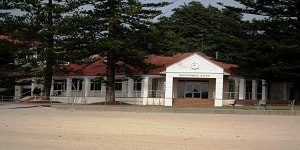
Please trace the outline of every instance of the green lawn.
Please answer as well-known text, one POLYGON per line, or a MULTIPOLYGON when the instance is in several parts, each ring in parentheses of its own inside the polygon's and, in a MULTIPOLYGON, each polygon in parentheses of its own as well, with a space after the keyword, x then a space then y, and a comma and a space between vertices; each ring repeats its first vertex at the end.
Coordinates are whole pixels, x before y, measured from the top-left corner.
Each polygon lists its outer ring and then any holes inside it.
MULTIPOLYGON (((220 107, 220 109, 237 109, 252 110, 257 110, 257 106, 238 106, 234 107, 230 106, 223 106, 225 107, 220 107)), ((289 106, 267 106, 267 110, 291 110, 291 107, 289 106)), ((294 106, 294 110, 300 110, 300 106, 298 105, 296 106, 294 106)), ((260 106, 260 110, 264 110, 266 109, 262 106, 260 106)))
MULTIPOLYGON (((209 109, 231 109, 248 110, 257 110, 257 106, 235 106, 237 107, 229 106, 218 107, 210 106, 174 106, 172 107, 183 108, 192 108, 209 109)), ((267 106, 267 110, 291 110, 291 107, 289 106, 267 106)), ((299 111, 300 109, 300 105, 296 105, 295 107, 294 105, 294 110, 295 110, 299 111)), ((260 106, 260 110, 264 110, 266 109, 262 106, 260 106)))

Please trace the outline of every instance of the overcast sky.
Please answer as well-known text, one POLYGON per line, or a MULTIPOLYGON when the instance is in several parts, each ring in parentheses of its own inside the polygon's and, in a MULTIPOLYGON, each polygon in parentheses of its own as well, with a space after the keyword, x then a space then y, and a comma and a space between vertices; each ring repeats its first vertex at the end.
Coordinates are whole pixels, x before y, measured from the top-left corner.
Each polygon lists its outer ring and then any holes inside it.
MULTIPOLYGON (((170 16, 172 13, 172 9, 180 7, 182 5, 187 4, 193 1, 197 1, 202 3, 205 6, 211 5, 218 8, 222 8, 223 7, 219 5, 216 3, 220 2, 224 4, 225 5, 240 7, 244 7, 244 6, 234 0, 138 0, 143 3, 155 2, 153 3, 162 2, 169 2, 173 3, 161 9, 163 13, 162 15, 166 16, 170 16)), ((247 20, 251 20, 254 18, 258 19, 262 18, 261 16, 257 16, 249 15, 245 14, 247 15, 244 15, 244 19, 247 20)), ((20 11, 16 10, 10 11, 12 10, 8 11, 11 12, 16 15, 22 14, 20 11)))
MULTIPOLYGON (((224 8, 216 3, 220 2, 223 3, 225 5, 239 7, 243 8, 245 6, 239 3, 234 0, 139 0, 143 3, 144 2, 155 2, 153 3, 162 2, 172 2, 172 4, 165 7, 161 9, 163 13, 163 15, 168 16, 170 16, 172 13, 172 9, 179 7, 182 5, 187 4, 193 1, 197 1, 200 2, 206 7, 209 5, 211 5, 218 8, 224 8)), ((254 18, 259 19, 263 18, 261 16, 257 16, 246 14, 244 14, 244 20, 251 20, 254 18)))

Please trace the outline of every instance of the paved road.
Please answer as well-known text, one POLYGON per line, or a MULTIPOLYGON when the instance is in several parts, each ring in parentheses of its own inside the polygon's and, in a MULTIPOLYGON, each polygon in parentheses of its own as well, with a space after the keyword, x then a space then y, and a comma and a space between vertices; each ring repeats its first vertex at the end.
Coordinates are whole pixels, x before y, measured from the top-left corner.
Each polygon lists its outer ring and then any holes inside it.
POLYGON ((273 115, 296 116, 300 116, 300 112, 299 110, 295 111, 285 110, 255 110, 233 109, 235 108, 229 109, 216 108, 210 107, 211 108, 201 107, 175 107, 153 106, 130 105, 83 105, 75 104, 77 105, 65 104, 60 104, 38 103, 1 103, 0 105, 0 109, 16 109, 21 108, 44 107, 51 107, 59 109, 81 110, 102 111, 110 111, 133 112, 142 112, 175 113, 186 113, 209 114, 229 114, 252 115, 273 115))
POLYGON ((0 109, 10 109, 25 108, 40 107, 50 107, 50 105, 44 104, 40 104, 24 103, 12 103, 8 104, 2 104, 0 105, 0 109))
MULTIPOLYGON (((26 105, 19 104, 15 105, 2 106, 2 108, 14 108, 27 107, 19 109, 0 109, 0 150, 62 150, 100 150, 104 149, 111 150, 300 150, 300 116, 268 115, 251 115, 219 114, 181 113, 167 113, 168 110, 179 111, 180 109, 160 107, 150 108, 152 107, 138 107, 86 106, 66 107, 58 109, 58 105, 53 107, 34 107, 40 105, 30 104, 26 105), (162 109, 164 113, 153 112, 149 112, 151 111, 162 109), (32 108, 26 108, 31 106, 35 106, 32 108), (114 109, 114 111, 109 111, 109 109, 114 109), (128 112, 132 110, 136 112, 128 112)), ((181 108, 181 112, 185 110, 181 108)))

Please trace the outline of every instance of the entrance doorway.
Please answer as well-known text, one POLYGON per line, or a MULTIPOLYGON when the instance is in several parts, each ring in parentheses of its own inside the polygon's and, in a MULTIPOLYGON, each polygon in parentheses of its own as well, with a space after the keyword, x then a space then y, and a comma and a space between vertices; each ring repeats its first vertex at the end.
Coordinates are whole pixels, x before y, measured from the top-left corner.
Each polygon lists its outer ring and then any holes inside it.
POLYGON ((204 99, 208 99, 208 81, 200 81, 180 80, 178 83, 178 98, 195 98, 204 99))

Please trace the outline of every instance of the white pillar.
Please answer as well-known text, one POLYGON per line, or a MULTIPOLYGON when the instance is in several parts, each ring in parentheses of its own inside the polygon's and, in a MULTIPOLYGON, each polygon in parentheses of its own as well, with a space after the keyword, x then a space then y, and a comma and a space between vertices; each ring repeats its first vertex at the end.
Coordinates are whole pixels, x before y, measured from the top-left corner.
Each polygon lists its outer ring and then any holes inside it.
POLYGON ((142 81, 141 96, 143 98, 147 98, 148 97, 148 93, 149 89, 148 90, 149 81, 149 77, 144 77, 142 81))
POLYGON ((22 86, 16 85, 15 88, 15 94, 16 100, 20 99, 22 97, 20 97, 22 93, 22 86))
POLYGON ((168 76, 167 74, 166 78, 165 87, 165 99, 164 106, 172 106, 173 98, 173 78, 172 76, 168 76))
POLYGON ((256 80, 252 80, 252 88, 251 99, 253 100, 257 100, 257 81, 256 80))
POLYGON ((148 103, 148 99, 149 95, 148 97, 149 85, 149 77, 144 77, 142 81, 141 94, 141 96, 143 100, 143 105, 147 105, 148 103))
POLYGON ((55 95, 53 94, 54 92, 54 85, 53 87, 54 83, 54 80, 51 81, 50 95, 51 96, 55 95))
POLYGON ((66 86, 66 96, 73 96, 71 95, 72 85, 72 78, 66 78, 66 83, 67 81, 66 86))
POLYGON ((237 79, 233 80, 235 81, 235 85, 234 94, 234 98, 235 100, 240 98, 237 96, 239 96, 238 92, 239 94, 239 80, 237 79))
POLYGON ((90 79, 87 77, 85 77, 84 80, 84 95, 85 97, 89 96, 89 94, 91 83, 90 79))
POLYGON ((127 95, 128 97, 132 97, 133 95, 133 84, 134 80, 131 78, 129 78, 127 82, 128 83, 127 88, 127 95))
POLYGON ((267 87, 266 80, 262 80, 262 100, 267 100, 267 87))
POLYGON ((221 78, 221 76, 216 78, 216 84, 215 97, 215 101, 214 105, 215 107, 219 107, 223 105, 223 74, 221 78))
POLYGON ((242 100, 246 98, 245 95, 246 97, 245 93, 246 95, 246 84, 245 79, 240 79, 239 82, 239 99, 243 99, 242 100))
MULTIPOLYGON (((101 92, 100 97, 105 97, 106 95, 106 84, 105 83, 101 83, 101 92)), ((104 80, 107 80, 106 76, 105 78, 104 76, 104 80)))
POLYGON ((33 77, 32 79, 31 88, 31 95, 33 95, 32 92, 35 88, 39 88, 37 82, 37 78, 33 77))

